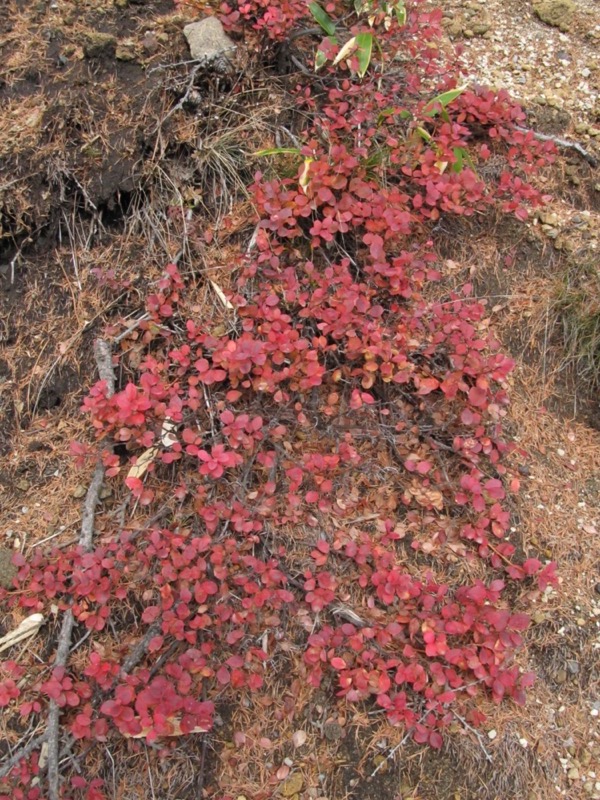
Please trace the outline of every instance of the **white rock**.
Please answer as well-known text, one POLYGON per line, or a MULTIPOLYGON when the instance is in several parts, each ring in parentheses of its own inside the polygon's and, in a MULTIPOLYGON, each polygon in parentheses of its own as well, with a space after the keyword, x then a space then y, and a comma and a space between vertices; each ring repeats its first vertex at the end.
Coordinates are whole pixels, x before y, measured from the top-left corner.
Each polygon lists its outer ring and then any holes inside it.
POLYGON ((224 31, 222 24, 216 17, 208 17, 200 21, 189 24, 184 28, 183 32, 188 42, 192 59, 208 65, 223 65, 237 48, 235 44, 224 31))

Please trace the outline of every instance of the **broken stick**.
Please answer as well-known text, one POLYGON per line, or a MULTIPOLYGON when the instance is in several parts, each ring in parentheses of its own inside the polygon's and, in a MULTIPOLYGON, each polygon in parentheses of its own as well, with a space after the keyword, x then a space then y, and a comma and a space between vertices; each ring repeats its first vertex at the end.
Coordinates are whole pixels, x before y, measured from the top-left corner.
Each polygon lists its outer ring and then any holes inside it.
MULTIPOLYGON (((53 698, 50 702, 46 735, 48 746, 47 776, 49 796, 50 800, 60 800, 60 778, 59 771, 60 749, 60 708, 53 698)), ((101 459, 99 459, 85 497, 82 518, 79 545, 87 551, 92 547, 96 506, 99 501, 99 494, 104 478, 104 467, 101 459)), ((115 378, 112 362, 112 353, 109 345, 99 338, 94 344, 94 353, 100 378, 106 382, 108 397, 113 396, 115 389, 115 378)), ((73 612, 70 608, 65 613, 58 641, 54 668, 65 666, 68 659, 74 622, 73 612)))

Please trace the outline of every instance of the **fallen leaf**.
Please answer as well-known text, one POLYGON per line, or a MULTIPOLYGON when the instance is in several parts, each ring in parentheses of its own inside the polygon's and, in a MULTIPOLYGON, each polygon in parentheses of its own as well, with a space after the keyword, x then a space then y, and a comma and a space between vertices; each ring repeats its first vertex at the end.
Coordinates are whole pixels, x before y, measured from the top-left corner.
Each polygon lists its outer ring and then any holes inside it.
POLYGON ((159 451, 159 446, 155 445, 149 448, 137 458, 136 464, 131 467, 128 473, 128 478, 141 478, 146 472, 151 464, 155 459, 159 451))
POLYGON ((344 59, 348 58, 357 48, 357 42, 356 37, 353 37, 345 43, 340 50, 335 58, 333 62, 333 67, 339 63, 344 59))
POLYGON ((177 438, 173 432, 177 430, 178 425, 169 418, 166 418, 163 423, 161 431, 161 439, 162 443, 165 447, 169 447, 178 442, 177 438))
POLYGON ((228 299, 219 285, 215 282, 209 279, 209 281, 213 288, 217 296, 225 308, 229 310, 234 310, 234 306, 232 304, 228 299))
MULTIPOLYGON (((172 727, 172 732, 167 735, 167 737, 177 737, 187 735, 193 733, 206 733, 209 729, 202 726, 195 726, 192 730, 184 732, 181 729, 180 720, 176 718, 168 718, 168 721, 172 727)), ((151 726, 143 727, 139 734, 132 735, 125 733, 121 734, 126 738, 139 739, 146 738, 152 729, 151 726)))
POLYGON ((300 747, 304 745, 307 739, 307 733, 303 730, 297 730, 292 737, 292 741, 295 747, 300 747))
POLYGON ((25 639, 36 634, 44 621, 43 615, 39 613, 35 613, 23 620, 16 629, 3 636, 0 640, 0 653, 25 639))

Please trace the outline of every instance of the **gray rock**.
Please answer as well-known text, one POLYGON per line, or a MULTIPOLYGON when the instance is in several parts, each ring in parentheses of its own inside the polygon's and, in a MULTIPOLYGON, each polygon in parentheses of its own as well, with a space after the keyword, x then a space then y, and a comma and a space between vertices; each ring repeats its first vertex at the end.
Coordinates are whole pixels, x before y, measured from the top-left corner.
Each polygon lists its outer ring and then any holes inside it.
POLYGON ((534 5, 534 10, 537 16, 543 21, 552 26, 556 27, 565 32, 570 30, 573 14, 575 7, 573 0, 538 0, 534 5))
POLYGON ((13 588, 12 584, 14 577, 16 577, 18 570, 12 563, 12 558, 15 552, 7 548, 0 547, 0 587, 8 589, 13 588))
POLYGON ((226 70, 230 59, 236 48, 235 44, 224 31, 222 24, 216 17, 209 17, 186 26, 183 32, 188 42, 192 59, 197 61, 206 66, 210 66, 220 71, 226 70))

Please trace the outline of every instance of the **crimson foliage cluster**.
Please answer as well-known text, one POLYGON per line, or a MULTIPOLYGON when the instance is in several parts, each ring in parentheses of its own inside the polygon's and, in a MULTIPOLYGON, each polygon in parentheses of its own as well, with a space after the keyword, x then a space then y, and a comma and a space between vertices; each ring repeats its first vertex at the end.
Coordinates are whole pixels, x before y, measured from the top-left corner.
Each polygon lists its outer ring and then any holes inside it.
MULTIPOLYGON (((552 159, 551 147, 522 132, 524 113, 504 92, 455 87, 458 73, 440 51, 440 13, 411 2, 404 21, 389 14, 390 3, 347 4, 336 0, 321 9, 341 30, 340 42, 324 36, 321 47, 328 60, 316 77, 305 76, 294 91, 305 123, 296 153, 273 153, 251 188, 260 228, 250 256, 242 248, 228 302, 229 330, 210 317, 190 316, 185 273, 172 263, 146 305, 149 321, 142 326, 145 352, 137 376, 110 397, 102 381, 91 388, 82 406, 99 441, 109 481, 124 482, 138 504, 159 513, 153 525, 103 535, 90 553, 73 548, 17 556, 19 592, 7 596, 29 611, 72 608, 77 623, 91 634, 75 666, 31 669, 9 660, 1 663, 0 705, 16 704, 23 718, 43 719, 50 698, 61 706, 63 723, 73 739, 103 742, 117 734, 154 740, 210 729, 215 705, 232 691, 266 692, 273 670, 330 691, 344 703, 376 707, 420 742, 438 748, 455 711, 475 726, 484 721, 475 697, 483 693, 520 702, 532 678, 513 663, 529 618, 506 598, 507 585, 522 580, 530 597, 555 582, 554 565, 517 557, 511 535, 506 491, 517 488, 507 471, 501 423, 508 405, 507 378, 513 366, 490 331, 485 306, 466 285, 438 300, 431 290, 443 276, 435 250, 434 225, 443 219, 498 208, 522 218, 543 199, 527 177, 552 159), (377 39, 367 70, 361 69, 356 50, 334 63, 344 40, 362 33, 377 39), (146 634, 147 652, 141 663, 125 673, 126 650, 146 634), (480 177, 492 157, 502 166, 491 184, 480 177), (105 443, 126 445, 126 459, 105 443)), ((224 23, 235 32, 253 31, 283 47, 292 31, 315 26, 310 6, 302 1, 230 0, 221 6, 224 23)), ((41 798, 36 753, 12 772, 12 797, 41 798)), ((101 785, 76 777, 67 792, 101 798, 101 785)), ((76 443, 73 453, 83 465, 94 448, 76 443)))

